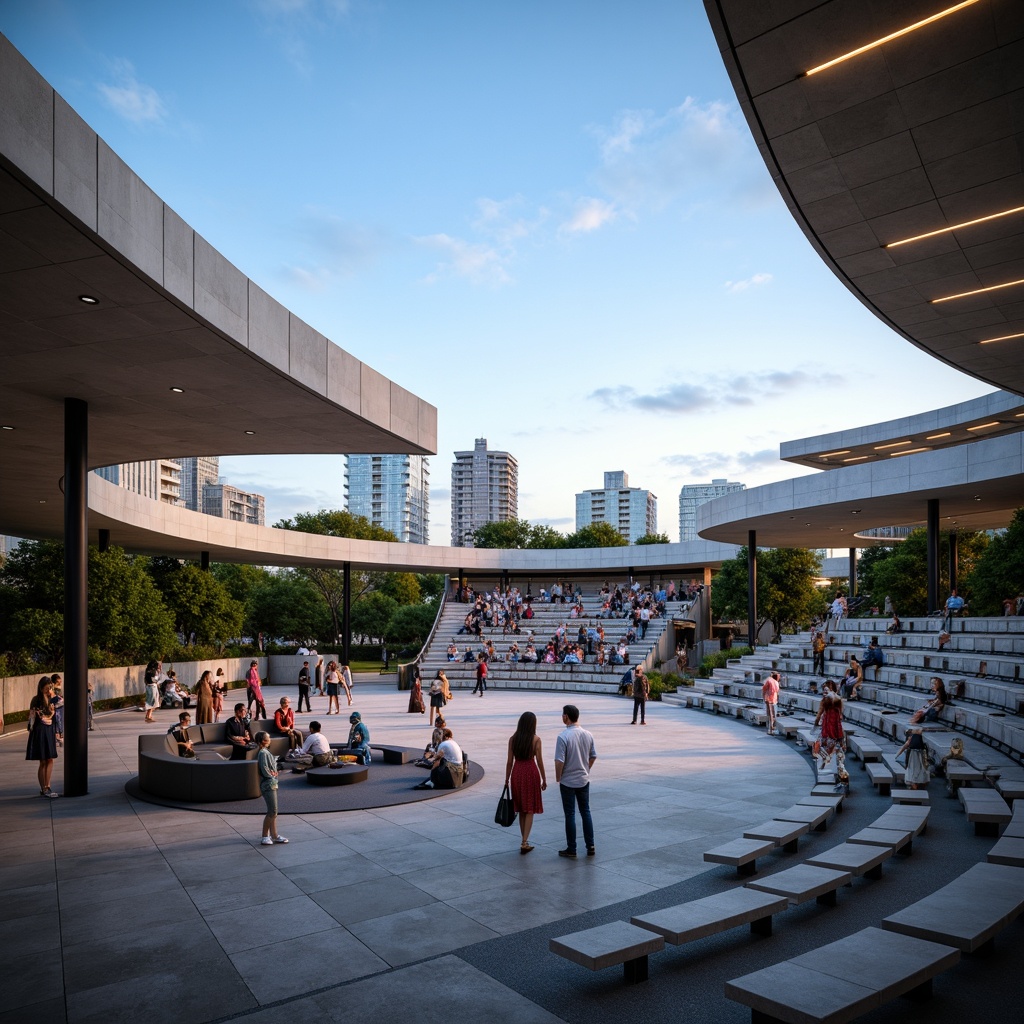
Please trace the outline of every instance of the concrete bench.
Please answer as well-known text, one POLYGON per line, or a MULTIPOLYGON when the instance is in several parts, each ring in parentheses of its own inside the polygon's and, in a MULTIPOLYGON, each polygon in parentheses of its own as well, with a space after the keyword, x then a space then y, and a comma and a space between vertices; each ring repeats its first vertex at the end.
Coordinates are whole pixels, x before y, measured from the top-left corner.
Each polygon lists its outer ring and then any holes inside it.
POLYGON ((872 823, 870 827, 879 828, 893 828, 913 831, 916 836, 925 833, 931 807, 918 805, 892 805, 872 823))
POLYGON ((625 983, 633 983, 648 980, 648 955, 664 949, 665 941, 664 937, 649 930, 623 921, 617 921, 549 940, 550 951, 593 971, 622 963, 625 983))
POLYGON ((930 996, 933 977, 956 964, 960 957, 959 951, 949 946, 887 932, 871 927, 789 960, 725 983, 725 997, 751 1008, 753 1022, 783 1021, 792 1024, 827 1021, 831 1024, 843 1024, 903 995, 922 997, 930 996))
POLYGON ((735 867, 740 876, 753 875, 756 871, 756 859, 776 849, 775 841, 742 838, 737 839, 704 853, 703 858, 706 862, 726 864, 735 867))
POLYGON ((798 905, 813 898, 820 904, 834 906, 836 902, 836 892, 838 888, 851 882, 851 872, 813 866, 805 863, 775 873, 763 879, 746 883, 747 887, 787 897, 792 905, 798 905))
POLYGON ((770 840, 787 852, 792 853, 796 852, 799 837, 810 831, 809 825, 805 823, 790 822, 773 820, 749 829, 743 833, 744 838, 753 839, 770 840))
POLYGON ((905 766, 901 763, 897 761, 894 754, 887 754, 883 753, 882 762, 892 773, 894 782, 900 786, 904 785, 905 779, 905 766))
POLYGON ((959 788, 982 783, 985 778, 984 772, 965 761, 956 759, 949 759, 945 767, 945 775, 947 782, 947 796, 955 797, 959 788))
POLYGON ((752 934, 768 936, 772 934, 772 916, 788 908, 789 900, 785 897, 741 887, 651 913, 632 917, 631 924, 660 934, 669 944, 680 945, 748 923, 752 934))
POLYGON ((847 749, 854 754, 861 763, 862 770, 867 762, 876 762, 882 760, 882 748, 871 739, 859 736, 847 736, 847 749))
POLYGON ((911 854, 914 833, 911 829, 867 827, 852 835, 847 838, 848 843, 891 847, 893 853, 911 854))
POLYGON ((1010 824, 1012 812, 1003 799, 996 791, 989 789, 961 789, 958 794, 968 819, 975 827, 975 834, 979 836, 997 836, 1000 825, 1010 824))
POLYGON ((822 807, 830 808, 834 813, 842 814, 845 793, 813 794, 801 798, 796 802, 799 805, 822 807))
POLYGON ((891 792, 891 788, 894 781, 893 773, 884 763, 878 762, 872 762, 865 766, 870 780, 882 796, 889 796, 891 792))
POLYGON ((894 805, 901 805, 911 804, 916 805, 926 805, 930 803, 927 790, 923 789, 914 790, 910 789, 892 789, 890 794, 894 805))
POLYGON ((787 822, 802 822, 807 824, 810 830, 825 831, 828 820, 834 815, 834 809, 827 807, 821 807, 799 804, 779 812, 774 815, 775 820, 787 822))
POLYGON ((1024 867, 1024 837, 1014 837, 1003 835, 991 849, 986 858, 989 863, 1002 864, 1018 867, 1024 867))
POLYGON ((879 879, 882 874, 882 863, 893 855, 893 848, 887 845, 869 845, 861 843, 852 843, 848 841, 805 860, 807 864, 849 872, 855 877, 865 876, 870 879, 879 879))
POLYGON ((996 934, 1014 920, 1024 909, 1024 868, 984 862, 974 865, 946 886, 884 920, 883 927, 906 935, 951 945, 966 953, 973 953, 993 943, 996 934))

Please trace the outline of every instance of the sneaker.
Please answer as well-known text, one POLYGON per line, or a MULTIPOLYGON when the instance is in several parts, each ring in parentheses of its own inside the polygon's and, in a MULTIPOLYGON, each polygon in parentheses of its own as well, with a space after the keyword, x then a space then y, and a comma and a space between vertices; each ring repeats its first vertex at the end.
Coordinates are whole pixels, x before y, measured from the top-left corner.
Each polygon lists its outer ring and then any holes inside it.
POLYGON ((577 855, 576 850, 565 849, 557 851, 560 857, 571 859, 576 859, 577 855))
POLYGON ((266 836, 261 839, 261 845, 266 846, 271 846, 275 843, 272 838, 268 836, 266 836))
POLYGON ((594 845, 587 847, 587 857, 591 857, 595 856, 596 852, 594 845))
POLYGON ((280 836, 273 837, 273 842, 279 844, 286 844, 290 841, 287 838, 280 836))

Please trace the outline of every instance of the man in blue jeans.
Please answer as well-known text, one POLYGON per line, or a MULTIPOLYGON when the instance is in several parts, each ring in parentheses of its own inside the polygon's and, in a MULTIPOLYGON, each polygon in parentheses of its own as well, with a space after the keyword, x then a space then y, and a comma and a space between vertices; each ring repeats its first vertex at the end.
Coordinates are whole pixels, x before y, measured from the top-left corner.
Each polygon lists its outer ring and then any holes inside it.
POLYGON ((562 719, 566 727, 557 738, 554 758, 555 778, 559 785, 565 819, 566 848, 559 851, 559 856, 575 859, 577 855, 575 810, 578 805, 582 822, 584 839, 588 857, 595 854, 593 825, 589 802, 590 771, 597 757, 593 737, 589 732, 578 725, 579 709, 572 705, 564 705, 562 719))

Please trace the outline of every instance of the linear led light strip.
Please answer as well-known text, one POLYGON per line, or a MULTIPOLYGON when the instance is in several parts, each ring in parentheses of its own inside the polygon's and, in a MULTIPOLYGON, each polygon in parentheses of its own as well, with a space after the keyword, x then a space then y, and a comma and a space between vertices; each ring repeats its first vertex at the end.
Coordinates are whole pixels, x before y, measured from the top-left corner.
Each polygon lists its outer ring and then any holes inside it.
POLYGON ((972 5, 979 0, 965 0, 959 3, 922 20, 905 27, 833 59, 804 73, 808 77, 842 62, 857 56, 874 48, 878 47, 972 5))
POLYGON ((987 344, 1006 340, 1010 340, 1024 337, 1024 332, 1009 335, 986 339, 979 341, 979 344, 987 344))
POLYGON ((943 234, 960 230, 972 226, 1017 213, 1024 212, 1024 206, 1016 207, 932 231, 891 242, 885 244, 884 248, 891 248, 923 240, 943 234))
POLYGON ((929 300, 931 304, 935 304, 976 295, 1002 289, 1024 284, 1024 279, 1018 279, 1016 280, 977 289, 965 292, 941 297, 929 300))

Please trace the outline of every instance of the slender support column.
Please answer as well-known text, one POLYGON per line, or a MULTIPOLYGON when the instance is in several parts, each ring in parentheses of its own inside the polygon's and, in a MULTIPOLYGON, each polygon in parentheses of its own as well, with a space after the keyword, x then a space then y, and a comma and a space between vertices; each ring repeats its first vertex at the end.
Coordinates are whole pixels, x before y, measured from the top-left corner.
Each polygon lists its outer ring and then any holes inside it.
POLYGON ((458 588, 458 595, 457 599, 461 604, 462 600, 462 585, 463 569, 460 567, 457 572, 458 588))
POLYGON ((98 549, 100 553, 104 553, 109 550, 110 540, 110 529, 98 529, 98 549))
POLYGON ((87 643, 88 639, 88 576, 87 487, 88 404, 80 399, 66 398, 64 442, 64 576, 65 590, 64 623, 65 657, 64 661, 65 733, 64 796, 80 796, 88 794, 87 693, 88 679, 87 643))
POLYGON ((927 590, 928 612, 938 609, 941 603, 939 593, 939 499, 928 499, 927 504, 927 590))
POLYGON ((342 659, 344 665, 350 665, 351 631, 351 563, 346 561, 343 565, 343 610, 342 633, 342 659))
POLYGON ((210 555, 209 551, 201 551, 200 556, 200 566, 202 571, 209 571, 210 567, 210 555))
POLYGON ((948 558, 948 574, 950 591, 958 587, 958 535, 956 529, 950 531, 949 535, 948 558))
POLYGON ((857 549, 852 546, 849 550, 849 585, 848 589, 850 598, 857 596, 858 589, 857 584, 857 549))
POLYGON ((755 645, 756 637, 757 603, 756 596, 757 574, 757 564, 756 531, 751 529, 748 533, 748 644, 752 649, 755 645))

